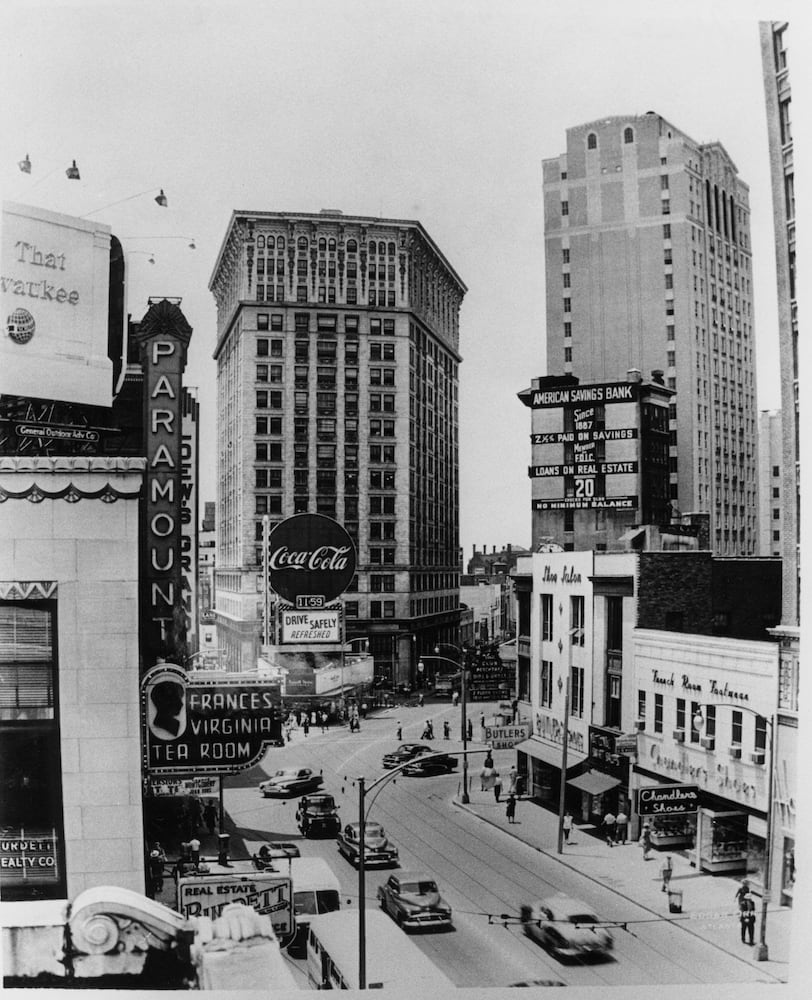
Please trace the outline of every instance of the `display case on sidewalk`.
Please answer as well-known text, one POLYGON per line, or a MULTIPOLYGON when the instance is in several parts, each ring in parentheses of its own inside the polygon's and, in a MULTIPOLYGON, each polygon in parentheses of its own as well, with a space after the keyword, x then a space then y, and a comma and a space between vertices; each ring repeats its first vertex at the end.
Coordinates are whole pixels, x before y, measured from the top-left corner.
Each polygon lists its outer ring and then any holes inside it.
POLYGON ((672 848, 693 846, 696 833, 696 817, 694 813, 685 815, 663 816, 651 817, 651 837, 653 845, 658 848, 668 847, 672 848))
POLYGON ((722 872, 745 871, 747 866, 747 813, 731 811, 719 812, 704 808, 698 812, 698 847, 700 868, 713 873, 722 872))

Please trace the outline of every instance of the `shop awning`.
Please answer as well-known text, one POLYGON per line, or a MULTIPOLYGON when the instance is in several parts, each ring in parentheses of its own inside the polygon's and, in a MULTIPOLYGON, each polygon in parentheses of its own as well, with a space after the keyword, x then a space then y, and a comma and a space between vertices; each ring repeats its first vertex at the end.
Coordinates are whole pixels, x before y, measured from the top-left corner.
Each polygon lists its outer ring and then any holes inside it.
POLYGON ((568 784, 585 792, 591 795, 599 795, 615 787, 621 783, 620 780, 602 772, 590 770, 581 775, 568 780, 568 784))
MULTIPOLYGON (((535 738, 531 738, 515 745, 514 750, 521 752, 535 759, 543 762, 560 770, 562 759, 562 745, 548 743, 535 738)), ((567 754, 567 771, 582 764, 587 756, 569 748, 567 754)))

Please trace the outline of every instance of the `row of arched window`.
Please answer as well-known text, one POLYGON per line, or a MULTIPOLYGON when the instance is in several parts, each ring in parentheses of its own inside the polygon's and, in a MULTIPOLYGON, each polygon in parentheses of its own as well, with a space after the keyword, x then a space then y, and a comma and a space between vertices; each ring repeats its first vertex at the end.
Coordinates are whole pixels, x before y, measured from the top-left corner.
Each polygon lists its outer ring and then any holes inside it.
MULTIPOLYGON (((624 144, 632 144, 634 141, 634 129, 631 127, 626 127, 623 132, 623 140, 624 144)), ((587 136, 587 149, 597 149, 598 141, 597 134, 591 131, 587 136)))
MULTIPOLYGON (((368 251, 370 255, 395 257, 396 247, 394 242, 377 241, 370 241, 368 245, 368 251)), ((266 237, 261 235, 257 237, 257 249, 285 250, 285 237, 281 236, 275 237, 271 235, 266 237)), ((335 251, 337 244, 335 238, 326 239, 321 237, 318 242, 318 248, 320 252, 335 251)), ((310 245, 309 240, 303 236, 297 239, 297 246, 300 251, 307 251, 310 245)), ((351 253, 356 253, 359 245, 355 239, 348 239, 346 245, 346 252, 351 253)))

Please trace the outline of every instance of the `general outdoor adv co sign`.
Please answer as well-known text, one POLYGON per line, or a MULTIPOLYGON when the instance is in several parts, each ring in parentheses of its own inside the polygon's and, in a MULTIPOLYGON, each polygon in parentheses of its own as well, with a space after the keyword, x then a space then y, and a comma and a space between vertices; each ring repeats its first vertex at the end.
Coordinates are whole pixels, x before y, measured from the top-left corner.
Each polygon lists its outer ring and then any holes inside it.
POLYGON ((160 663, 145 675, 141 688, 142 725, 144 729, 144 764, 149 775, 186 773, 203 774, 227 774, 248 768, 260 760, 267 746, 281 741, 280 689, 278 685, 258 680, 191 679, 177 664, 160 663))
POLYGON ((270 587, 285 601, 301 609, 320 609, 343 593, 352 581, 356 568, 356 553, 352 538, 339 523, 323 514, 298 514, 281 522, 271 533, 269 541, 268 566, 270 587))
POLYGON ((640 816, 681 815, 697 812, 699 805, 698 785, 662 785, 639 789, 638 812, 640 816))

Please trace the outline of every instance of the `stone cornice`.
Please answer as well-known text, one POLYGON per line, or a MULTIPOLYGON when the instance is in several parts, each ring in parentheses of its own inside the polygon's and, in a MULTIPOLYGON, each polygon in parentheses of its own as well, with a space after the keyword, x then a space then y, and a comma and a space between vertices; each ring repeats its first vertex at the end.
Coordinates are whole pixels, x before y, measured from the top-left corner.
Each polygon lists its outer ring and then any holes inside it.
POLYGON ((55 473, 112 473, 116 474, 137 473, 145 471, 147 462, 146 458, 140 457, 74 456, 65 457, 53 456, 0 456, 0 473, 30 473, 34 472, 55 473))

